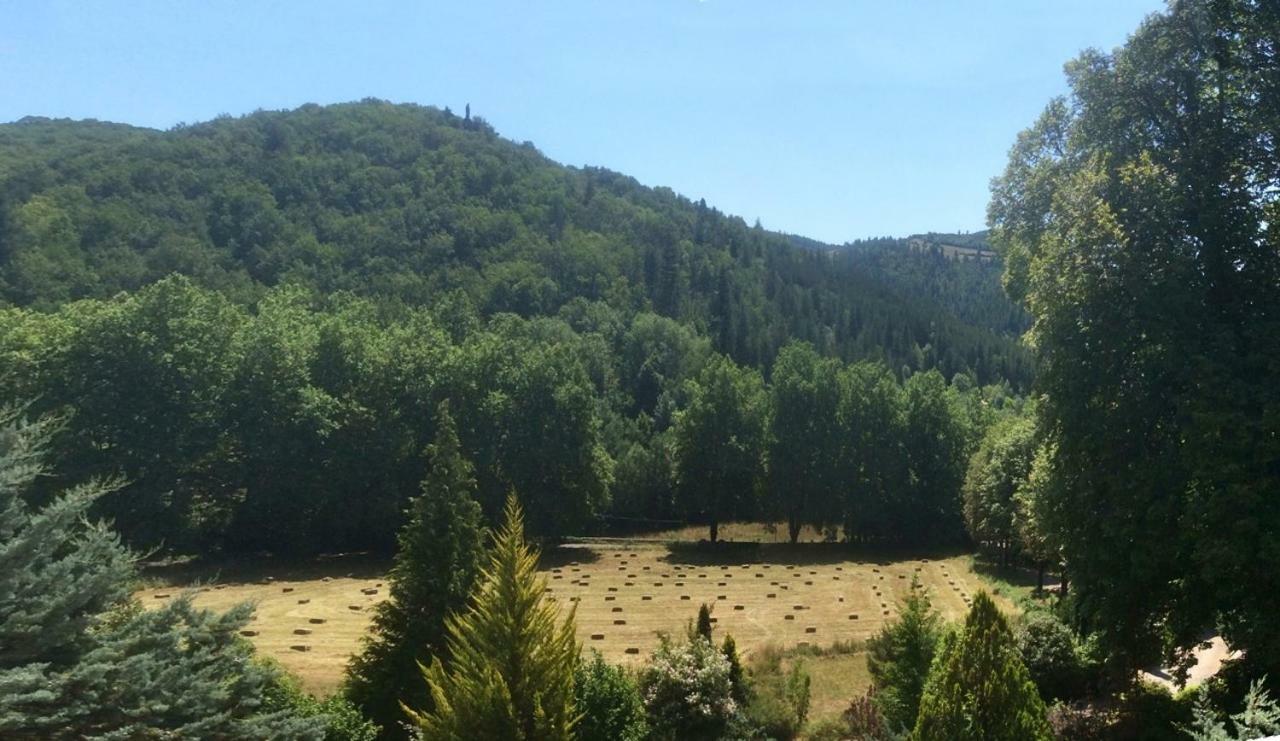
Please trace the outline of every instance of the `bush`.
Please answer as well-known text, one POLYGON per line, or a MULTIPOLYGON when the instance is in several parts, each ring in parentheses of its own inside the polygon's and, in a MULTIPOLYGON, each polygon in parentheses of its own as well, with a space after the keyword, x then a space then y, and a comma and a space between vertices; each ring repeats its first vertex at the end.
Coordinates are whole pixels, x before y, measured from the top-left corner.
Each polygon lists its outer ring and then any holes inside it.
POLYGON ((733 698, 729 664, 722 651, 700 636, 678 645, 663 635, 659 646, 640 673, 638 683, 642 700, 647 711, 653 739, 708 740, 722 738, 739 712, 739 707, 733 698))
POLYGON ((794 664, 789 671, 783 671, 781 651, 766 649, 754 655, 750 666, 748 698, 745 713, 748 724, 766 737, 774 739, 793 739, 802 729, 807 718, 810 701, 810 679, 800 663, 794 664))
POLYGON ((341 694, 336 694, 324 699, 317 699, 304 691, 295 677, 279 667, 277 662, 267 659, 258 659, 262 664, 270 666, 274 672, 274 679, 264 692, 264 706, 270 710, 287 712, 296 717, 307 718, 324 717, 323 741, 375 741, 379 735, 379 727, 363 715, 355 705, 341 694))
POLYGON ((1047 717, 1053 738, 1058 741, 1101 741, 1109 737, 1107 733, 1110 720, 1106 714, 1090 706, 1081 704, 1073 705, 1057 702, 1048 709, 1047 717))
POLYGON ((874 688, 870 688, 865 695, 854 698, 839 718, 828 719, 814 725, 809 731, 807 737, 811 741, 897 741, 904 737, 892 731, 877 702, 874 688))
POLYGON ((1017 647, 1024 663, 1043 700, 1047 703, 1056 700, 1072 700, 1081 698, 1085 693, 1085 675, 1080 653, 1079 643, 1070 628, 1050 612, 1038 610, 1026 613, 1016 634, 1017 647))
POLYGON ((1150 682, 1140 681, 1120 697, 1120 718, 1113 736, 1136 741, 1158 741, 1182 736, 1180 729, 1193 721, 1193 708, 1196 692, 1185 692, 1175 696, 1162 686, 1150 682))
POLYGON ((648 732, 644 706, 637 688, 630 676, 620 667, 606 663, 599 652, 593 650, 591 660, 580 661, 575 672, 575 707, 583 716, 574 729, 578 741, 644 741, 648 732))

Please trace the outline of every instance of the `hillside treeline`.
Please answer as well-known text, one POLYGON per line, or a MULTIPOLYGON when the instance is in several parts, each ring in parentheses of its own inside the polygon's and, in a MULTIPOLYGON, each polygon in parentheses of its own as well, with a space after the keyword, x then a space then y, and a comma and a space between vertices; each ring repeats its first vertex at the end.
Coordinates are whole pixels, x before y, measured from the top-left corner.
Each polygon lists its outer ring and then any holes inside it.
POLYGON ((958 490, 967 454, 992 415, 1011 396, 1007 386, 980 387, 962 373, 949 384, 935 371, 912 374, 904 382, 883 365, 825 359, 806 343, 785 347, 767 385, 760 373, 713 352, 710 342, 678 322, 646 311, 627 319, 603 302, 574 301, 555 318, 483 317, 461 300, 449 312, 368 300, 344 292, 319 298, 298 287, 275 288, 247 307, 178 276, 112 299, 74 301, 51 313, 19 308, 0 311, 0 392, 7 398, 35 400, 28 412, 63 416, 51 456, 61 463, 44 484, 52 489, 96 475, 121 474, 128 485, 103 499, 102 508, 135 543, 179 548, 301 552, 390 547, 404 507, 428 471, 424 451, 435 432, 439 403, 448 400, 465 456, 475 466, 479 501, 494 516, 509 491, 520 491, 533 533, 550 536, 596 531, 621 517, 713 523, 723 519, 775 516, 832 528, 851 538, 920 539, 959 532, 958 490))
POLYGON ((844 361, 881 360, 893 368, 970 374, 985 384, 1007 379, 1021 389, 1030 382, 1031 366, 1005 315, 1019 311, 995 289, 999 266, 962 266, 931 256, 897 255, 890 273, 927 273, 926 282, 894 279, 880 264, 797 247, 787 238, 673 193, 603 169, 561 167, 533 148, 500 138, 484 121, 430 108, 369 102, 220 119, 164 132, 110 124, 32 119, 0 127, 0 303, 49 309, 78 298, 106 298, 179 272, 247 307, 273 285, 300 284, 322 294, 344 291, 438 309, 462 295, 482 315, 554 316, 576 301, 603 302, 628 319, 647 311, 688 324, 740 364, 764 368, 787 341, 799 338, 844 361))

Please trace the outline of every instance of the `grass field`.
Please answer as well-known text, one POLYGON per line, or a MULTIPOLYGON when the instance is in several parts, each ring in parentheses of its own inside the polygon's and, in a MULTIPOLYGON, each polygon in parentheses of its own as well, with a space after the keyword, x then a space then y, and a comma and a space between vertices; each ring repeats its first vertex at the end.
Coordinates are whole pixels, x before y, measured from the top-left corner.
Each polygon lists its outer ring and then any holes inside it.
MULTIPOLYGON (((891 618, 914 576, 929 588, 935 605, 949 620, 961 617, 973 592, 983 586, 967 555, 875 557, 832 544, 735 544, 716 547, 642 539, 577 543, 545 552, 542 567, 549 596, 565 609, 574 608, 580 642, 619 663, 639 664, 657 644, 659 632, 679 633, 703 601, 712 606, 718 636, 730 631, 745 654, 767 643, 787 648, 866 640, 891 618)), ((218 573, 200 569, 154 571, 140 596, 145 605, 159 605, 185 588, 196 588, 196 605, 222 610, 247 599, 257 603, 257 614, 247 629, 258 650, 295 672, 308 690, 322 695, 338 687, 346 661, 367 629, 374 605, 386 598, 385 563, 358 559, 333 559, 286 567, 267 562, 229 567, 218 573)), ((849 697, 865 688, 865 658, 856 653, 803 658, 813 677, 815 718, 842 710, 849 697)))

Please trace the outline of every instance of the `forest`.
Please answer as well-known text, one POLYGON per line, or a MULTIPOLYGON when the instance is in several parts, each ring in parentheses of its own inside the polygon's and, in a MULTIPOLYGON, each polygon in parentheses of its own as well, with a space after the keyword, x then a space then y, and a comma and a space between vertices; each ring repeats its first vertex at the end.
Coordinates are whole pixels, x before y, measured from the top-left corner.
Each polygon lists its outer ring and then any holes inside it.
POLYGON ((1017 137, 991 187, 987 232, 864 238, 837 245, 753 226, 706 203, 605 169, 564 167, 471 113, 377 100, 230 116, 161 131, 111 123, 28 118, 0 126, 0 735, 7 738, 604 739, 1255 739, 1280 733, 1280 385, 1280 5, 1262 0, 1174 0, 1112 52, 1086 51, 1065 65, 1068 89, 1017 137), (573 605, 559 610, 540 558, 573 539, 697 526, 707 537, 681 547, 707 560, 738 558, 724 526, 743 522, 783 528, 790 554, 841 553, 873 571, 910 557, 918 574, 938 551, 966 552, 992 592, 962 593, 963 618, 948 622, 917 576, 862 643, 870 688, 837 716, 808 724, 812 680, 799 660, 831 649, 743 651, 707 603, 637 665, 618 665, 580 646, 573 605), (390 560, 386 591, 333 696, 311 697, 286 670, 254 653, 251 603, 221 613, 195 607, 196 590, 158 606, 139 603, 140 561, 300 559, 359 550, 390 560), (1182 686, 1210 638, 1230 649, 1220 670, 1197 686, 1182 686), (1012 580, 1030 574, 1035 585, 1014 605, 1012 580), (1182 689, 1171 692, 1142 678, 1154 670, 1182 689))

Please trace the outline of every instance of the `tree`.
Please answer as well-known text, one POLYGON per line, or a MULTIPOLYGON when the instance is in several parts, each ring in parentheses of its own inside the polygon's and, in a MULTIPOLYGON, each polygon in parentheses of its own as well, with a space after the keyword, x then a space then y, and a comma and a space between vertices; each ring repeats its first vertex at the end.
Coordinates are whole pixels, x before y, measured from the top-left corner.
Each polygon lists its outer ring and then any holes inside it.
POLYGON ((247 603, 222 614, 196 609, 186 594, 157 609, 144 610, 130 597, 135 578, 134 558, 105 525, 89 523, 86 513, 93 502, 120 482, 95 481, 58 494, 43 509, 32 510, 22 496, 46 470, 43 455, 55 423, 48 418, 34 423, 24 421, 18 409, 0 411, 0 605, 0 734, 7 738, 279 738, 320 739, 325 725, 324 716, 298 717, 287 710, 264 709, 265 696, 276 675, 270 668, 252 660, 252 647, 237 634, 251 618, 252 608, 247 603))
POLYGON ((432 698, 432 708, 420 710, 403 706, 425 739, 461 741, 478 738, 538 741, 571 738, 579 717, 574 702, 574 672, 578 657, 572 612, 557 626, 557 606, 543 599, 547 580, 537 576, 537 552, 525 543, 522 511, 514 495, 508 497, 504 522, 495 535, 488 564, 473 588, 469 608, 446 619, 448 661, 438 658, 422 670, 432 698))
MULTIPOLYGON (((1053 448, 1049 442, 1036 449, 1026 478, 1017 489, 1014 495, 1015 520, 1017 535, 1022 549, 1038 566, 1037 592, 1043 590, 1046 565, 1061 562, 1061 549, 1056 532, 1050 529, 1050 523, 1054 522, 1055 513, 1053 508, 1061 506, 1068 500, 1062 490, 1063 482, 1053 470, 1053 448)), ((1065 596, 1067 592, 1067 575, 1064 567, 1062 575, 1060 595, 1065 596)))
POLYGON ((794 544, 804 523, 823 526, 839 521, 841 512, 839 456, 842 439, 838 416, 840 390, 838 361, 821 359, 811 344, 794 342, 784 347, 775 361, 771 380, 768 446, 768 489, 773 510, 781 512, 787 520, 790 540, 794 544))
POLYGON ((1231 730, 1219 719, 1209 701, 1207 692, 1201 691, 1196 698, 1193 721, 1190 727, 1183 729, 1192 741, 1232 741, 1270 737, 1280 734, 1280 707, 1263 687, 1265 679, 1253 681, 1246 695, 1242 712, 1230 715, 1231 730))
POLYGON ((431 466, 420 493, 409 505, 408 520, 398 534, 399 548, 389 575, 390 599, 379 604, 362 652, 353 658, 348 668, 345 694, 383 729, 383 737, 401 737, 403 716, 401 701, 415 708, 429 708, 430 698, 423 687, 419 664, 444 651, 446 617, 462 609, 472 589, 483 556, 484 532, 480 507, 472 497, 475 487, 471 464, 461 455, 455 426, 446 401, 438 406, 436 439, 427 451, 431 466))
POLYGON ((936 371, 912 374, 903 387, 904 423, 904 437, 903 448, 910 471, 909 513, 904 513, 903 522, 914 523, 909 536, 920 541, 953 538, 960 534, 962 526, 960 495, 968 453, 968 432, 964 427, 943 377, 936 371))
POLYGON ((989 217, 1006 264, 1006 286, 1031 312, 1043 427, 1055 443, 1049 464, 1061 499, 1045 509, 1053 515, 1045 524, 1060 540, 1084 618, 1128 669, 1184 653, 1214 626, 1259 667, 1280 667, 1280 553, 1271 534, 1280 529, 1280 478, 1275 475, 1280 390, 1265 369, 1280 367, 1279 212, 1274 194, 1280 183, 1280 162, 1273 146, 1280 110, 1274 84, 1280 65, 1273 43, 1280 34, 1280 12, 1265 0, 1184 0, 1151 17, 1114 54, 1088 50, 1067 67, 1071 98, 1051 101, 1036 124, 1018 136, 1004 174, 994 182, 989 217))
POLYGON ((914 577, 910 589, 900 605, 899 617, 883 627, 881 631, 867 641, 867 661, 875 692, 875 700, 889 725, 902 729, 910 728, 917 717, 921 695, 943 633, 941 616, 933 609, 926 590, 914 577))
POLYGON ((1018 542, 1017 515, 1014 493, 1026 482, 1035 448, 1034 420, 1029 417, 1013 417, 994 426, 989 430, 971 459, 962 490, 965 525, 970 535, 976 542, 994 545, 998 549, 1003 564, 1008 566, 1013 551, 1018 542))
POLYGON ((575 674, 575 705, 582 717, 575 728, 575 737, 580 741, 643 741, 647 738, 648 728, 644 707, 634 680, 623 668, 608 664, 598 652, 593 650, 591 660, 580 661, 575 674))
POLYGON ((985 592, 978 592, 962 629, 944 639, 923 691, 913 736, 920 741, 1003 741, 1047 740, 1051 737, 1044 704, 1020 658, 1006 619, 985 592))
POLYGON ((686 512, 708 522, 710 541, 717 541, 719 522, 727 517, 748 515, 752 512, 757 488, 761 479, 767 400, 760 375, 753 370, 740 368, 723 356, 715 356, 706 366, 694 384, 690 403, 676 421, 678 494, 686 512))

